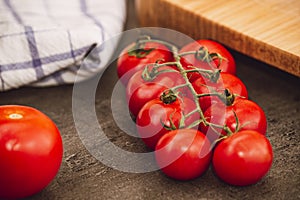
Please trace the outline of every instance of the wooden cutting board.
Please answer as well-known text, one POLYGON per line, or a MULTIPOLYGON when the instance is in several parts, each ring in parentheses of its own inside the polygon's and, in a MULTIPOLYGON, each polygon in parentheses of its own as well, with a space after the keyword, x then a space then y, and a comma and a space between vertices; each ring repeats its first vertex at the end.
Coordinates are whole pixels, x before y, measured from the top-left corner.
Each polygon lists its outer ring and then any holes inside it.
POLYGON ((136 8, 140 26, 151 26, 169 28, 182 32, 195 39, 209 38, 218 41, 231 48, 237 51, 264 62, 290 73, 300 77, 300 0, 201 0, 136 0, 136 8))

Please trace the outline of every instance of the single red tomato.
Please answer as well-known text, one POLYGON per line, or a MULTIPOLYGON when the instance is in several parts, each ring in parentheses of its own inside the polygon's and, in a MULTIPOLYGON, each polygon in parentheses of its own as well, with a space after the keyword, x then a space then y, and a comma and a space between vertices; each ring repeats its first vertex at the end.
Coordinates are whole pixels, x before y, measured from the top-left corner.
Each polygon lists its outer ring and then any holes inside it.
MULTIPOLYGON (((248 97, 248 92, 246 87, 242 81, 237 77, 231 74, 221 72, 219 77, 217 81, 208 80, 201 77, 195 80, 192 84, 197 94, 203 94, 224 93, 225 89, 227 89, 230 93, 235 95, 236 98, 240 98, 247 99, 248 97)), ((217 96, 213 95, 211 96, 207 96, 199 97, 199 103, 201 107, 202 110, 204 111, 208 108, 213 104, 221 101, 221 99, 217 96)))
POLYGON ((185 127, 189 126, 195 121, 199 120, 199 114, 195 113, 188 117, 184 120, 183 116, 193 111, 196 107, 194 102, 190 99, 186 98, 163 97, 161 98, 153 99, 145 104, 140 111, 137 117, 136 122, 137 126, 137 130, 140 136, 144 142, 150 149, 154 149, 156 144, 161 137, 165 134, 171 129, 176 129, 180 128, 181 122, 183 119, 185 127))
MULTIPOLYGON (((226 105, 221 102, 215 104, 210 107, 205 111, 204 116, 207 121, 221 126, 225 125, 233 132, 245 130, 254 130, 264 135, 266 134, 267 126, 267 121, 266 116, 262 108, 254 102, 250 100, 240 98, 233 101, 232 105, 226 105)), ((208 132, 208 126, 204 126, 203 123, 200 126, 200 130, 204 133, 208 132)), ((213 129, 218 132, 218 134, 226 135, 225 131, 218 128, 213 129)))
MULTIPOLYGON (((197 40, 199 41, 192 42, 182 47, 178 54, 183 54, 186 52, 198 51, 198 54, 186 54, 181 57, 181 62, 184 68, 188 69, 192 69, 190 66, 196 67, 201 69, 214 70, 221 70, 221 72, 226 72, 235 75, 236 73, 236 65, 233 57, 229 51, 222 45, 215 41, 202 39, 204 40, 197 40)), ((201 74, 197 73, 189 73, 189 77, 191 81, 195 80, 201 74)))
POLYGON ((144 70, 140 70, 138 71, 130 78, 126 87, 126 95, 127 99, 129 99, 135 90, 140 86, 145 83, 150 83, 154 82, 164 86, 168 88, 171 88, 178 85, 185 84, 185 80, 184 79, 180 73, 176 68, 175 66, 162 66, 157 68, 154 66, 149 66, 144 70))
POLYGON ((160 167, 163 173, 172 178, 179 180, 190 180, 198 177, 202 175, 209 167, 212 153, 210 152, 211 145, 203 133, 193 129, 180 129, 169 132, 163 136, 161 138, 158 142, 155 149, 155 155, 158 166, 160 167))
POLYGON ((130 96, 127 93, 127 97, 128 107, 132 118, 135 119, 137 116, 142 107, 148 102, 152 100, 160 97, 164 91, 166 91, 168 88, 160 84, 153 82, 149 82, 151 83, 145 83, 136 88, 130 96))
MULTIPOLYGON (((135 73, 130 79, 127 85, 126 90, 126 98, 129 106, 129 110, 133 117, 136 117, 139 111, 145 103, 160 96, 162 92, 166 90, 174 87, 180 85, 185 84, 185 81, 181 74, 172 67, 168 66, 162 66, 153 71, 152 72, 152 68, 149 68, 148 75, 145 75, 145 71, 141 70, 135 73)), ((180 92, 182 95, 188 89, 184 87, 173 92, 180 92)))
POLYGON ((119 57, 117 61, 117 73, 120 80, 126 86, 130 78, 134 73, 144 68, 146 64, 159 62, 167 62, 173 60, 173 53, 164 45, 156 42, 152 42, 140 43, 137 42, 129 45, 121 52, 119 57))
POLYGON ((260 180, 265 176, 270 169, 272 164, 273 156, 272 146, 267 138, 259 133, 255 131, 251 130, 245 130, 234 134, 223 140, 217 144, 214 151, 212 160, 213 166, 215 173, 220 179, 229 184, 239 186, 245 186, 257 183, 260 180))
POLYGON ((40 191, 48 185, 56 175, 61 165, 63 153, 63 146, 61 137, 58 129, 51 119, 41 112, 31 107, 15 105, 8 105, 4 106, 0 106, 0 176, 0 199, 12 199, 28 197, 40 191))

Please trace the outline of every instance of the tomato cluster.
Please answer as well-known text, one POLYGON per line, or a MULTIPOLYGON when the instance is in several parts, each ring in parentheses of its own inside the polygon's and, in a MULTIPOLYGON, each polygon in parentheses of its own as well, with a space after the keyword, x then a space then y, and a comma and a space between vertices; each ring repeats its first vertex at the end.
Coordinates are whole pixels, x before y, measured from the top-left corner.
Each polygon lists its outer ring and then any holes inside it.
POLYGON ((230 52, 220 43, 210 40, 200 40, 187 44, 180 49, 174 45, 165 41, 147 38, 139 40, 125 48, 121 53, 117 63, 117 70, 119 78, 126 88, 126 97, 132 118, 136 123, 137 131, 145 145, 151 150, 155 150, 156 161, 161 170, 169 177, 179 180, 188 180, 200 177, 211 165, 216 175, 226 183, 239 186, 244 186, 256 183, 267 174, 271 166, 273 158, 272 146, 266 136, 267 122, 264 112, 260 106, 248 99, 248 93, 245 85, 236 75, 236 64, 230 52))

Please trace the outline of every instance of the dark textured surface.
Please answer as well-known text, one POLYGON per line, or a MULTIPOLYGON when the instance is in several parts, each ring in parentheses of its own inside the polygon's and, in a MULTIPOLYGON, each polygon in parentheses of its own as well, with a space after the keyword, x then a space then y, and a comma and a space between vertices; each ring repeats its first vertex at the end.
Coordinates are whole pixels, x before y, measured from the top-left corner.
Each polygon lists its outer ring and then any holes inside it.
MULTIPOLYGON (((299 145, 300 139, 299 133, 300 125, 300 92, 299 88, 300 79, 277 70, 240 54, 233 52, 237 62, 239 76, 247 86, 251 99, 256 102, 265 110, 268 121, 268 129, 267 134, 273 146, 274 154, 274 162, 269 174, 261 181, 254 185, 246 187, 232 187, 218 180, 210 169, 201 177, 192 181, 182 182, 171 180, 158 171, 140 174, 136 173, 126 173, 118 171, 106 166, 91 156, 79 139, 74 124, 72 113, 72 85, 46 88, 26 88, 0 93, 0 104, 17 104, 33 106, 45 113, 54 120, 61 132, 64 144, 64 156, 61 168, 57 176, 47 188, 29 199, 300 199, 300 170, 299 155, 300 149, 299 145)), ((113 63, 105 73, 96 95, 96 110, 99 122, 107 135, 115 144, 124 149, 138 152, 146 150, 140 139, 130 137, 117 127, 112 118, 110 103, 111 91, 117 79, 115 72, 116 63, 113 63)), ((126 28, 131 28, 136 24, 130 15, 130 21, 126 28)))

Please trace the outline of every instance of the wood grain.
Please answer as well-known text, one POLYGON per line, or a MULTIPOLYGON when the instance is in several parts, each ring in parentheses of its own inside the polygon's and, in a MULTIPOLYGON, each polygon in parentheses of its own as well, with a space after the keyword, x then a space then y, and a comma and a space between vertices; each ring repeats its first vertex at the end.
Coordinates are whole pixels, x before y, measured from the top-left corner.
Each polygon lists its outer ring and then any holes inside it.
POLYGON ((182 32, 195 39, 208 38, 218 41, 235 50, 297 76, 300 77, 300 1, 298 0, 236 0, 152 0, 136 0, 136 8, 140 26, 152 26, 170 28, 182 32))

